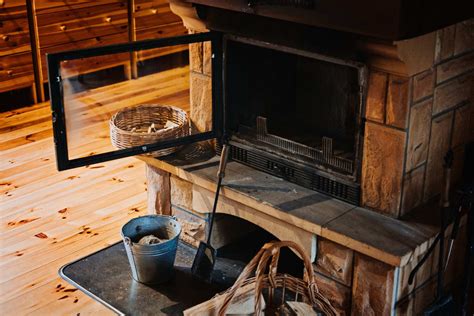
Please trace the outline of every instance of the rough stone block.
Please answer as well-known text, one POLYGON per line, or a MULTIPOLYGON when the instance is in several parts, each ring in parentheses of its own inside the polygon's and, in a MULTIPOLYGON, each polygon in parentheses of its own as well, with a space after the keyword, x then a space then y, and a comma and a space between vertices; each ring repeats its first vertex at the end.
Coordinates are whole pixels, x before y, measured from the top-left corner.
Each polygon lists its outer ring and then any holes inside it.
POLYGON ((461 22, 456 25, 456 33, 454 53, 457 55, 465 52, 474 50, 474 18, 461 22))
POLYGON ((409 88, 409 82, 408 78, 396 76, 390 76, 389 80, 388 89, 386 109, 386 124, 394 126, 400 128, 406 128, 409 108, 408 96, 409 88))
MULTIPOLYGON (((436 247, 434 252, 430 255, 426 261, 421 267, 416 274, 414 281, 412 285, 408 285, 408 277, 412 270, 425 254, 423 253, 413 259, 406 265, 400 269, 399 287, 398 294, 399 292, 398 299, 405 297, 410 293, 410 300, 400 305, 397 311, 397 315, 422 315, 425 308, 434 301, 436 293, 436 275, 438 264, 438 247, 436 247)), ((456 257, 453 252, 452 260, 453 258, 453 266, 458 267, 459 261, 464 261, 462 255, 456 257)), ((459 244, 462 248, 461 242, 457 240, 454 252, 459 244)), ((448 270, 445 274, 445 280, 447 280, 447 276, 448 270)), ((447 247, 445 247, 445 254, 447 254, 447 247)), ((461 229, 458 233, 462 234, 461 229)), ((462 273, 462 267, 459 272, 462 273)), ((449 236, 447 232, 446 236, 449 236)), ((450 269, 451 264, 448 268, 450 269)))
POLYGON ((439 62, 452 56, 454 52, 455 32, 455 25, 453 25, 437 31, 436 43, 435 52, 435 62, 439 62))
POLYGON ((205 217, 202 217, 193 213, 188 212, 178 207, 173 207, 173 215, 177 217, 178 222, 181 224, 182 228, 180 239, 186 243, 195 247, 198 247, 200 241, 205 239, 206 220, 205 217))
POLYGON ((353 284, 352 291, 352 306, 351 313, 354 315, 390 315, 393 301, 394 271, 394 267, 360 254, 356 253, 355 255, 353 284))
POLYGON ((441 192, 443 180, 443 167, 444 157, 450 146, 450 141, 452 125, 453 112, 451 111, 432 120, 431 131, 431 138, 427 163, 426 178, 425 183, 424 200, 426 201, 441 192))
POLYGON ((397 310, 397 315, 421 315, 421 312, 426 305, 432 302, 435 297, 433 290, 433 284, 427 284, 426 287, 421 285, 426 283, 435 272, 432 264, 437 262, 432 254, 428 259, 421 267, 418 271, 412 284, 410 286, 408 283, 409 276, 413 269, 422 257, 425 254, 423 254, 413 259, 407 264, 400 268, 400 272, 398 289, 397 310))
POLYGON ((336 310, 338 315, 350 315, 351 303, 351 292, 350 287, 345 286, 323 275, 316 272, 315 277, 316 283, 321 294, 325 296, 336 310))
POLYGON ((470 103, 455 110, 455 114, 452 141, 452 147, 454 148, 468 143, 470 139, 469 135, 471 123, 470 123, 472 107, 473 109, 472 103, 470 103))
POLYGON ((191 106, 190 113, 193 130, 196 130, 200 132, 210 131, 212 127, 212 89, 211 78, 205 75, 191 72, 190 76, 191 84, 190 88, 191 102, 191 106))
MULTIPOLYGON (((306 252, 313 263, 316 255, 316 240, 315 235, 297 226, 293 223, 285 221, 276 217, 257 210, 221 195, 218 202, 217 210, 218 214, 225 214, 234 216, 254 224, 270 233, 279 240, 289 240, 298 243, 306 252)), ((193 186, 193 209, 201 213, 207 213, 211 212, 214 201, 215 193, 197 185, 193 186)))
MULTIPOLYGON (((429 304, 432 303, 435 297, 436 289, 436 278, 429 279, 436 274, 438 262, 438 251, 439 247, 437 245, 434 251, 427 260, 421 267, 416 274, 414 282, 415 288, 423 284, 427 284, 415 291, 414 296, 414 309, 415 315, 420 315, 425 307, 429 304)), ((413 262, 414 267, 421 259, 425 253, 421 253, 413 262)))
POLYGON ((396 315, 404 315, 409 316, 414 315, 414 296, 412 293, 415 287, 415 282, 408 284, 409 275, 416 264, 416 260, 412 260, 404 266, 400 268, 399 280, 398 284, 397 295, 397 302, 396 315))
POLYGON ((457 76, 470 71, 474 69, 474 52, 466 55, 461 56, 448 61, 437 66, 437 82, 438 84, 457 76))
POLYGON ((472 99, 472 90, 474 86, 474 73, 468 73, 468 74, 455 78, 440 85, 436 87, 434 97, 433 111, 433 115, 437 114, 450 109, 457 105, 472 99))
POLYGON ((403 189, 402 203, 401 212, 401 217, 416 207, 420 205, 423 199, 423 189, 425 170, 425 166, 422 166, 409 172, 405 175, 403 189))
POLYGON ((149 214, 163 214, 167 215, 171 214, 170 182, 170 174, 164 171, 153 167, 149 165, 146 165, 147 193, 147 208, 149 214))
POLYGON ((387 89, 387 80, 388 76, 384 73, 374 71, 370 71, 369 80, 367 95, 366 108, 366 118, 378 122, 383 123, 385 118, 385 104, 387 89))
POLYGON ((432 99, 428 99, 411 107, 410 121, 409 125, 408 146, 407 150, 406 171, 409 171, 424 163, 427 158, 430 135, 432 104, 432 99))
POLYGON ((434 73, 432 69, 431 69, 413 77, 413 101, 414 103, 420 100, 433 94, 434 88, 434 73))
POLYGON ((212 72, 212 46, 211 42, 204 42, 203 45, 203 70, 204 74, 211 76, 212 72))
POLYGON ((351 286, 352 278, 353 250, 325 239, 319 237, 318 241, 317 252, 317 257, 315 266, 315 270, 320 273, 330 277, 338 281, 347 286, 351 286))
POLYGON ((190 70, 195 72, 202 73, 203 71, 203 43, 197 42, 199 43, 193 43, 189 44, 189 56, 190 70))
POLYGON ((403 162, 405 154, 406 133, 405 132, 376 124, 367 122, 366 125, 363 157, 362 188, 362 204, 392 217, 398 217, 399 213, 401 197, 401 189, 403 173, 403 162))
POLYGON ((193 184, 187 181, 181 179, 175 176, 171 176, 170 180, 171 186, 171 202, 173 206, 177 206, 181 208, 188 210, 192 210, 192 190, 193 184))

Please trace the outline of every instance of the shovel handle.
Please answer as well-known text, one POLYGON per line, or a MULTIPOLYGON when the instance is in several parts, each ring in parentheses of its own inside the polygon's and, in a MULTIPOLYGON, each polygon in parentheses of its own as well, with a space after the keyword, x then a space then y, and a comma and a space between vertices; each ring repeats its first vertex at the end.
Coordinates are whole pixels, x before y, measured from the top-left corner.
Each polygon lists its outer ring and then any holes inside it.
POLYGON ((224 178, 225 174, 225 170, 228 159, 230 147, 226 144, 224 144, 222 149, 220 162, 217 174, 218 178, 224 178))
POLYGON ((224 143, 223 148, 221 153, 220 162, 217 174, 218 178, 217 185, 214 202, 212 211, 211 216, 209 220, 210 221, 207 239, 207 244, 210 245, 213 227, 214 223, 214 219, 217 207, 219 195, 221 187, 222 182, 225 175, 225 168, 227 163, 229 151, 229 147, 226 143, 225 145, 224 143))

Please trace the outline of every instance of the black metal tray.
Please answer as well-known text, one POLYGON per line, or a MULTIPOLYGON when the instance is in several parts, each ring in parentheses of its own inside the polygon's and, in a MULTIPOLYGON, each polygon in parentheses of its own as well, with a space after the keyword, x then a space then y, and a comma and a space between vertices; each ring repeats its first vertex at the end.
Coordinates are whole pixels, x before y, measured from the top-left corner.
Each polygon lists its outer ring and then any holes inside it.
POLYGON ((175 275, 172 280, 164 284, 151 286, 138 283, 131 278, 130 268, 122 241, 63 266, 58 273, 62 278, 88 295, 106 306, 115 312, 122 315, 180 315, 186 309, 207 300, 232 285, 245 264, 239 261, 229 259, 219 258, 216 264, 210 283, 198 279, 191 274, 190 269, 196 250, 183 243, 179 243, 175 266, 175 275))

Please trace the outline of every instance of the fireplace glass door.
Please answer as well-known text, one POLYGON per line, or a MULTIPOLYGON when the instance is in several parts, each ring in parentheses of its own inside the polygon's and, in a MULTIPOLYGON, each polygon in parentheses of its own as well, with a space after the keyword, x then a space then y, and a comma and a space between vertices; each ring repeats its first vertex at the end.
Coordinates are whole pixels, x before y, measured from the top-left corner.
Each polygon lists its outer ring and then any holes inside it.
POLYGON ((219 33, 212 32, 155 40, 137 42, 57 53, 48 55, 48 66, 54 135, 58 169, 63 170, 138 154, 157 153, 165 154, 182 145, 218 137, 222 134, 220 107, 221 61, 221 37, 219 33), (190 126, 191 107, 190 102, 201 100, 190 100, 190 81, 189 50, 190 44, 198 46, 212 56, 210 65, 206 65, 207 73, 211 69, 212 84, 194 86, 202 90, 202 97, 212 101, 205 110, 209 123, 202 126, 190 126))

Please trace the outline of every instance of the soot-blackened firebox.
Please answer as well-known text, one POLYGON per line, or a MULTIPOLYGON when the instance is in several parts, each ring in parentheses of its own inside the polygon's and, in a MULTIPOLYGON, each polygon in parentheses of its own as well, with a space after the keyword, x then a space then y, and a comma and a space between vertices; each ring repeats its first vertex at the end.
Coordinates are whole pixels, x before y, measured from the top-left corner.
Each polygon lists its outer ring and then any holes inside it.
POLYGON ((227 128, 232 134, 232 158, 243 163, 304 186, 355 204, 359 203, 359 180, 360 145, 362 132, 360 126, 365 87, 365 66, 357 62, 339 59, 334 57, 246 38, 229 36, 226 43, 225 84, 224 83, 227 128))

